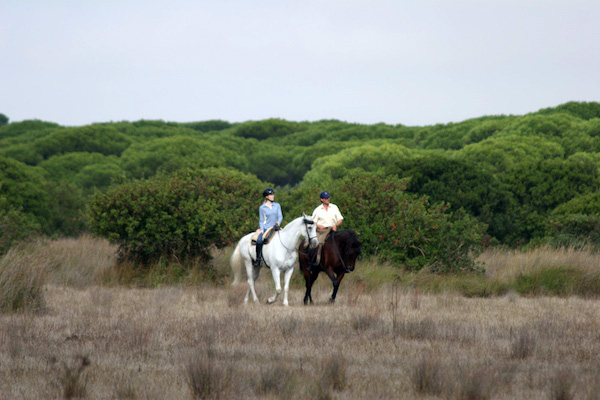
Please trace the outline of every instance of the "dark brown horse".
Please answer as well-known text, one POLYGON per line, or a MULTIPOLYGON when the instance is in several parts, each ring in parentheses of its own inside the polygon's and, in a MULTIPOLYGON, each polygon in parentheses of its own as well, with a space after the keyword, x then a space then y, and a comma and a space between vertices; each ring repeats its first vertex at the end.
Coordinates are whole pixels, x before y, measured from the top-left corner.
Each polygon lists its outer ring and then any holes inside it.
POLYGON ((301 245, 299 253, 299 260, 300 268, 304 276, 306 284, 306 290, 304 300, 304 304, 313 304, 311 292, 312 286, 321 271, 325 272, 331 280, 333 285, 333 292, 329 302, 334 304, 341 280, 342 281, 345 274, 354 270, 356 260, 361 252, 360 243, 357 236, 353 230, 344 230, 337 232, 331 232, 323 245, 320 261, 319 265, 311 265, 310 270, 308 268, 310 256, 305 247, 301 245))

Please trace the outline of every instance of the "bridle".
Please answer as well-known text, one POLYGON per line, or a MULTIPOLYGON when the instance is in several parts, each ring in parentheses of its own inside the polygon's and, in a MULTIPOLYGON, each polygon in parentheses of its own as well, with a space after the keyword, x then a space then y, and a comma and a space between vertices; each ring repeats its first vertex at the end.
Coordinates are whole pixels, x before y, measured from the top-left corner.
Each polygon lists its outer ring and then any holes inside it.
MULTIPOLYGON (((312 239, 316 239, 316 236, 312 238, 310 236, 310 234, 308 226, 314 224, 314 222, 309 220, 305 218, 303 218, 303 222, 305 226, 307 235, 306 235, 308 239, 309 243, 312 239)), ((280 234, 280 230, 278 230, 278 237, 282 246, 289 252, 295 251, 292 249, 287 248, 281 239, 280 234)))
POLYGON ((312 239, 316 239, 316 236, 312 238, 310 237, 310 233, 308 227, 309 225, 313 225, 314 223, 314 221, 311 221, 305 218, 304 217, 303 222, 304 222, 307 234, 307 238, 309 242, 309 245, 312 239))

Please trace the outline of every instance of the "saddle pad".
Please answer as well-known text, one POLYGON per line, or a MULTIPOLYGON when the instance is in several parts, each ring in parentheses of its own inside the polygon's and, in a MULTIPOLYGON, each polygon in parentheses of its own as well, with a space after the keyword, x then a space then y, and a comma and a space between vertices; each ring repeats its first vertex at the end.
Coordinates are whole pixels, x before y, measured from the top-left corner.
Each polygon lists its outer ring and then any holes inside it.
MULTIPOLYGON (((263 234, 263 245, 264 245, 268 244, 270 240, 273 236, 275 234, 276 230, 271 227, 263 234)), ((257 241, 259 235, 259 231, 257 231, 252 235, 251 240, 251 244, 254 245, 258 242, 257 241)))

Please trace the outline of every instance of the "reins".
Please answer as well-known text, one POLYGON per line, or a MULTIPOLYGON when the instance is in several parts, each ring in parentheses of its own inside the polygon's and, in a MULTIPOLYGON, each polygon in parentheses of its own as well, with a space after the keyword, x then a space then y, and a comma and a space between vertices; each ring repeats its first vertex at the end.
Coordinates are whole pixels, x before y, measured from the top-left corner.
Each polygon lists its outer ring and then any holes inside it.
POLYGON ((334 246, 335 250, 338 255, 340 261, 345 271, 347 268, 343 260, 334 236, 334 231, 331 231, 332 241, 334 242, 334 246))

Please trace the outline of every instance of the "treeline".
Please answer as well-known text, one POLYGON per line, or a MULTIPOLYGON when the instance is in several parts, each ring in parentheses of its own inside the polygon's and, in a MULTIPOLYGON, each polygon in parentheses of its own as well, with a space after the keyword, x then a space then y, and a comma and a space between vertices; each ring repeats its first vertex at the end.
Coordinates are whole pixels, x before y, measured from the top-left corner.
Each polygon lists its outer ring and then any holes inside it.
MULTIPOLYGON (((184 173, 206 177, 207 168, 217 176, 251 182, 252 191, 240 192, 246 203, 234 205, 239 210, 254 210, 261 201, 260 193, 265 185, 274 185, 288 221, 303 211, 310 212, 318 203, 318 192, 331 188, 334 201, 348 216, 346 227, 359 230, 369 251, 402 262, 415 262, 419 266, 440 262, 443 253, 453 252, 442 246, 462 237, 455 245, 470 248, 477 242, 514 246, 543 243, 559 245, 600 245, 600 170, 600 103, 568 103, 522 116, 488 116, 455 123, 418 127, 382 124, 364 125, 332 120, 297 122, 275 119, 237 123, 217 120, 186 123, 150 121, 100 123, 78 127, 66 127, 38 120, 10 123, 7 117, 0 114, 0 250, 5 250, 14 242, 37 233, 50 236, 76 235, 92 229, 118 240, 99 218, 98 204, 111 202, 106 196, 122 196, 124 188, 158 185, 184 173), (421 241, 403 236, 409 232, 421 241), (417 202, 426 208, 417 211, 417 202)), ((256 215, 236 215, 237 226, 229 231, 238 234, 238 227, 253 228, 256 215)), ((232 205, 223 202, 220 206, 232 215, 232 205)), ((214 181, 213 190, 226 190, 214 181)), ((210 193, 210 186, 201 193, 210 193)), ((218 214, 218 207, 210 213, 218 214)))

